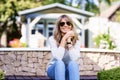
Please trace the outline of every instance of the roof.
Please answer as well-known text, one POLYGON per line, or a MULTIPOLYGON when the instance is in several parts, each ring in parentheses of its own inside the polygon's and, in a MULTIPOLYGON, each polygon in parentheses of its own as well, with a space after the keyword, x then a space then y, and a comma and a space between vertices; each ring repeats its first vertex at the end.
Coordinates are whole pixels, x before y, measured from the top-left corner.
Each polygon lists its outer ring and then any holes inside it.
MULTIPOLYGON (((94 14, 90 12, 78 9, 78 8, 71 7, 63 4, 58 3, 54 3, 54 4, 47 5, 34 8, 21 11, 18 12, 19 15, 24 15, 33 13, 37 12, 36 13, 40 11, 47 10, 54 8, 59 8, 64 10, 65 12, 66 10, 74 13, 76 13, 81 14, 87 16, 94 16, 94 14)), ((54 9, 54 11, 55 11, 55 10, 54 9)))
POLYGON ((116 9, 120 8, 120 3, 119 3, 117 4, 116 4, 112 6, 108 9, 104 11, 100 14, 100 17, 109 18, 113 15, 111 14, 113 14, 118 10, 116 9))

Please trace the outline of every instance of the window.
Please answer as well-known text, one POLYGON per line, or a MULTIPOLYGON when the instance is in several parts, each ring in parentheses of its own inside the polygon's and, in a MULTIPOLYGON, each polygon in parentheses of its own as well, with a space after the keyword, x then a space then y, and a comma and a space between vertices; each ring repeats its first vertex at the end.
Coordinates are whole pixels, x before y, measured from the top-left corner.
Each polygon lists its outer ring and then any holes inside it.
POLYGON ((55 25, 53 24, 55 23, 49 22, 48 25, 48 37, 50 37, 53 33, 53 29, 55 25))

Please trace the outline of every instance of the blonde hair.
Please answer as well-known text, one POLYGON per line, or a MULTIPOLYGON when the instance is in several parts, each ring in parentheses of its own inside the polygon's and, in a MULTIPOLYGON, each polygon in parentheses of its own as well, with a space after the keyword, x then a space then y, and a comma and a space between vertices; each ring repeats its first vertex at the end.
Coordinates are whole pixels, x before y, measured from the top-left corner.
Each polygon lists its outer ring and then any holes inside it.
POLYGON ((63 18, 64 18, 71 23, 72 29, 75 35, 72 39, 73 46, 75 44, 78 39, 78 35, 75 29, 75 28, 74 24, 72 20, 69 16, 65 15, 61 15, 56 21, 56 25, 53 31, 53 35, 55 40, 56 40, 58 47, 60 43, 62 38, 62 34, 60 30, 60 23, 63 18))

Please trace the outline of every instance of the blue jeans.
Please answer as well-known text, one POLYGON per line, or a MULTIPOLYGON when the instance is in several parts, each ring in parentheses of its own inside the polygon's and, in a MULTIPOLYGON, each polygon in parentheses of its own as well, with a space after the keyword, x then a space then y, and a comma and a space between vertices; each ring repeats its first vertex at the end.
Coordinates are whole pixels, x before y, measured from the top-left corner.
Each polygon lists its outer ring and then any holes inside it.
POLYGON ((59 80, 80 80, 79 68, 78 64, 74 61, 70 61, 68 65, 65 65, 63 61, 61 60, 57 60, 59 61, 56 61, 53 65, 48 68, 47 73, 48 77, 52 79, 59 80))

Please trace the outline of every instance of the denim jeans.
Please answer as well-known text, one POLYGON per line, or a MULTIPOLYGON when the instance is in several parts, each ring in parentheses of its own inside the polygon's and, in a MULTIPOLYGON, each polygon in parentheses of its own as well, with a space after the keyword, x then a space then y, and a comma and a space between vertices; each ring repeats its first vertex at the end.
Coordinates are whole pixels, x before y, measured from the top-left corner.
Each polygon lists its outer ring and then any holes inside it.
POLYGON ((65 65, 63 61, 61 60, 57 60, 59 61, 56 61, 53 65, 48 68, 47 73, 48 77, 52 79, 59 80, 80 80, 79 68, 78 64, 74 61, 70 61, 68 65, 65 65))

